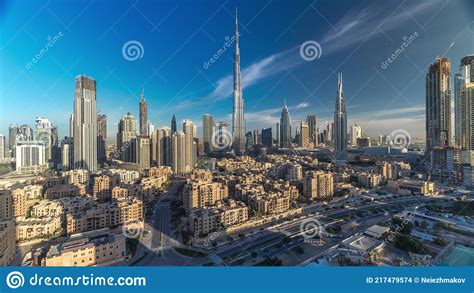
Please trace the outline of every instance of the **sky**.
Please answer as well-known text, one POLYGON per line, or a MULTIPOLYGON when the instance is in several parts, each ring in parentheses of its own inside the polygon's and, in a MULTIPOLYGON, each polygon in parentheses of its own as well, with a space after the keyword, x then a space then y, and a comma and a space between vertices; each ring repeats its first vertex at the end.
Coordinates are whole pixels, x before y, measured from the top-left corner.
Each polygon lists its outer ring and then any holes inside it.
POLYGON ((474 0, 391 1, 364 0, 288 1, 279 0, 243 1, 150 1, 74 0, 52 1, 0 0, 0 133, 7 134, 9 124, 33 124, 36 116, 49 118, 59 129, 60 137, 68 136, 69 115, 73 112, 74 77, 83 73, 97 80, 97 108, 108 117, 108 138, 114 142, 119 120, 129 111, 138 119, 140 93, 143 88, 148 105, 148 119, 157 126, 170 126, 171 116, 175 113, 179 124, 185 119, 191 119, 201 127, 203 113, 213 114, 215 120, 231 122, 232 104, 233 35, 235 30, 235 10, 238 6, 241 60, 247 131, 275 126, 278 121, 283 103, 288 104, 294 128, 308 115, 315 115, 321 128, 333 121, 337 84, 337 73, 342 72, 349 124, 358 123, 367 135, 389 134, 398 129, 405 129, 414 138, 424 138, 425 94, 425 77, 428 67, 437 56, 446 55, 452 62, 452 75, 457 72, 461 58, 474 52, 474 0), (307 42, 318 45, 316 55, 306 55, 299 49, 307 42), (138 44, 139 55, 133 55, 133 44, 138 44), (132 49, 124 51, 132 43, 132 49))

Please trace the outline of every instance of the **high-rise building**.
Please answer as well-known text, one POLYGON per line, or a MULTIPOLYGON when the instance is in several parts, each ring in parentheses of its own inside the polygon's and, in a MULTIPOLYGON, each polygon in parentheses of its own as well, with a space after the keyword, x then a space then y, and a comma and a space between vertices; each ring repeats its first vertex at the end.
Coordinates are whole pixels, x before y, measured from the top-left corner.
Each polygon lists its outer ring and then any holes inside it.
POLYGON ((309 126, 308 125, 306 122, 301 122, 300 125, 299 142, 299 146, 303 148, 306 148, 310 146, 309 126))
POLYGON ((211 153, 213 148, 212 143, 212 141, 214 133, 214 125, 213 116, 209 114, 205 114, 203 117, 203 137, 204 151, 207 155, 211 153))
POLYGON ((147 103, 145 99, 144 93, 144 89, 143 89, 140 96, 139 109, 139 131, 140 135, 144 136, 148 136, 148 124, 147 107, 147 103))
POLYGON ((286 102, 281 112, 280 125, 280 147, 285 148, 290 148, 291 146, 292 139, 291 128, 291 119, 286 102))
POLYGON ((76 76, 75 83, 74 112, 74 168, 79 169, 85 169, 93 172, 97 171, 97 121, 96 98, 96 81, 88 76, 76 76))
POLYGON ((6 144, 5 142, 6 140, 4 135, 0 134, 0 161, 4 159, 5 157, 5 152, 6 144))
MULTIPOLYGON (((468 83, 474 83, 474 55, 469 55, 461 59, 459 73, 455 74, 454 79, 454 98, 455 106, 454 104, 455 118, 455 141, 456 145, 462 145, 462 138, 463 134, 461 130, 462 117, 461 112, 462 110, 466 111, 466 109, 462 109, 461 102, 461 97, 464 86, 468 83)), ((463 113, 469 115, 471 111, 468 112, 463 113)), ((465 115, 464 119, 468 118, 465 115)), ((464 101, 465 104, 468 101, 464 101)))
MULTIPOLYGON (((53 126, 52 122, 46 118, 42 117, 37 117, 35 120, 35 140, 43 141, 45 148, 45 159, 47 162, 53 160, 53 150, 57 145, 58 141, 57 134, 57 128, 53 126)), ((19 128, 21 133, 25 138, 21 140, 31 140, 28 138, 29 126, 24 127, 19 128)))
POLYGON ((429 70, 426 76, 426 153, 431 152, 436 145, 442 147, 450 145, 451 135, 451 88, 450 84, 451 68, 451 62, 446 58, 437 58, 435 62, 429 68, 429 70))
POLYGON ((171 165, 171 151, 172 147, 171 136, 171 129, 168 127, 161 127, 153 133, 152 138, 152 156, 153 164, 157 166, 167 166, 171 165))
POLYGON ((186 155, 185 148, 185 134, 182 132, 176 132, 172 134, 172 151, 171 153, 172 157, 171 164, 175 173, 182 173, 186 172, 185 155, 186 155))
POLYGON ((185 168, 186 172, 191 172, 194 167, 195 164, 193 152, 194 134, 194 126, 192 121, 188 119, 185 119, 183 123, 183 131, 185 135, 185 168))
POLYGON ((133 139, 132 141, 134 145, 133 150, 134 148, 136 153, 135 158, 136 158, 135 163, 136 163, 139 170, 142 170, 149 169, 151 164, 150 163, 151 156, 150 155, 150 140, 149 136, 145 135, 140 135, 133 139))
POLYGON ((18 132, 18 126, 16 125, 10 125, 9 128, 9 148, 10 150, 14 150, 15 144, 16 143, 16 139, 18 132))
POLYGON ((334 123, 328 123, 326 127, 326 141, 328 142, 332 142, 334 138, 334 123))
POLYGON ((107 116, 103 114, 99 114, 97 117, 97 139, 98 159, 99 163, 103 164, 106 160, 107 137, 107 116))
POLYGON ((463 87, 461 91, 460 114, 461 126, 460 124, 461 136, 460 143, 463 150, 474 150, 474 82, 470 82, 468 83, 464 83, 463 87))
POLYGON ((311 141, 315 146, 319 144, 319 140, 318 135, 319 135, 317 127, 317 123, 316 116, 312 115, 308 115, 310 116, 307 116, 306 121, 308 125, 309 129, 309 137, 311 141))
POLYGON ((246 137, 246 149, 247 151, 251 151, 253 150, 254 142, 253 136, 252 132, 248 131, 250 132, 247 132, 246 137))
POLYGON ((272 128, 270 127, 268 128, 266 128, 262 129, 261 138, 261 144, 262 144, 268 148, 272 148, 273 146, 273 141, 272 128))
POLYGON ((74 145, 73 138, 69 137, 65 137, 61 142, 61 170, 65 171, 70 170, 73 168, 74 164, 74 145))
POLYGON ((174 114, 173 115, 171 122, 171 131, 173 135, 177 130, 176 118, 174 114))
POLYGON ((240 57, 239 42, 238 23, 237 12, 236 14, 236 18, 235 45, 234 60, 233 83, 233 109, 232 124, 233 144, 233 148, 236 154, 242 154, 245 150, 245 131, 244 106, 244 102, 242 90, 242 81, 240 69, 240 57))
POLYGON ((149 132, 147 132, 151 139, 151 135, 155 132, 155 126, 152 122, 148 121, 147 126, 147 131, 149 132))
POLYGON ((120 156, 115 159, 121 159, 122 161, 131 162, 133 161, 133 152, 131 148, 131 141, 135 138, 137 134, 136 127, 136 121, 134 117, 131 113, 127 113, 120 121, 118 126, 117 141, 117 154, 120 156))
POLYGON ((356 124, 352 126, 351 127, 351 131, 350 135, 351 139, 351 144, 352 146, 356 146, 357 144, 357 139, 362 137, 362 128, 356 124))
POLYGON ((255 145, 259 145, 261 143, 260 140, 260 135, 258 129, 254 129, 253 134, 253 142, 255 145))
POLYGON ((16 171, 20 173, 33 173, 38 171, 40 167, 46 165, 45 154, 45 147, 43 141, 20 141, 16 143, 15 151, 16 157, 16 171))
MULTIPOLYGON (((27 125, 25 124, 23 125, 21 125, 18 129, 18 133, 16 139, 18 141, 23 141, 34 140, 33 129, 27 125)), ((56 128, 55 127, 51 125, 52 131, 55 131, 56 128)))
POLYGON ((280 143, 280 123, 277 122, 276 125, 276 143, 279 147, 280 143))
POLYGON ((345 99, 343 93, 342 74, 338 74, 338 88, 336 102, 334 118, 334 130, 333 128, 334 136, 334 156, 335 160, 342 160, 346 159, 347 141, 347 116, 345 103, 345 99))
POLYGON ((73 137, 74 133, 74 114, 71 114, 69 118, 69 137, 73 137))

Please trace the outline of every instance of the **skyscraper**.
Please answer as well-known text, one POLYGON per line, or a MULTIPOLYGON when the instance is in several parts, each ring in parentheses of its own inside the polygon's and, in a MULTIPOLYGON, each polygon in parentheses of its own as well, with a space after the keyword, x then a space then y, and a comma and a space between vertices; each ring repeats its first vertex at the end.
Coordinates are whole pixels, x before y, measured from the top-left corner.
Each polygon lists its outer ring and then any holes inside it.
POLYGON ((176 118, 174 114, 173 115, 171 122, 171 131, 173 135, 177 130, 176 118))
POLYGON ((429 68, 429 70, 426 76, 426 152, 429 153, 436 146, 449 146, 451 137, 451 92, 450 88, 451 62, 446 58, 437 58, 435 62, 429 68))
POLYGON ((236 18, 235 45, 234 60, 233 83, 233 109, 232 124, 233 146, 234 151, 238 154, 244 153, 245 148, 245 130, 244 107, 244 103, 242 91, 242 82, 240 68, 240 57, 239 42, 238 23, 237 10, 236 12, 236 18))
POLYGON ((203 117, 203 137, 204 151, 207 155, 208 154, 212 151, 212 142, 214 131, 214 125, 213 116, 209 114, 205 114, 203 117))
POLYGON ((185 172, 191 172, 195 164, 194 159, 193 151, 194 135, 194 126, 192 121, 188 119, 185 119, 183 123, 183 131, 185 135, 185 172))
POLYGON ((276 125, 276 143, 278 147, 280 144, 280 123, 277 122, 276 125))
POLYGON ((247 132, 246 137, 246 150, 249 151, 253 151, 253 149, 254 141, 252 132, 248 131, 250 132, 247 132))
POLYGON ((268 148, 272 148, 273 144, 272 128, 270 127, 268 128, 266 128, 262 129, 261 138, 261 143, 267 147, 268 148))
POLYGON ((74 131, 74 114, 71 114, 69 118, 69 137, 73 137, 74 131))
POLYGON ((312 115, 308 115, 310 116, 307 116, 306 121, 308 125, 309 131, 309 138, 313 143, 315 146, 319 143, 317 127, 317 123, 316 116, 312 115))
POLYGON ((18 133, 18 126, 16 125, 10 125, 9 128, 9 144, 8 142, 9 148, 10 150, 14 150, 15 145, 16 141, 16 137, 18 133))
POLYGON ((351 137, 350 135, 351 140, 351 144, 352 146, 356 146, 357 144, 357 139, 362 137, 362 131, 361 127, 356 124, 352 126, 351 127, 351 137))
POLYGON ((172 153, 171 151, 172 157, 171 164, 173 168, 173 171, 177 173, 182 173, 186 172, 185 155, 185 134, 182 132, 176 132, 172 134, 172 153))
POLYGON ((149 136, 144 136, 140 135, 133 139, 133 143, 135 144, 133 148, 136 152, 135 157, 135 163, 136 163, 139 170, 143 170, 151 168, 150 167, 150 158, 151 160, 150 151, 150 140, 149 136))
POLYGON ((140 96, 139 109, 139 123, 140 123, 139 127, 140 127, 139 131, 140 135, 144 136, 148 136, 148 127, 147 108, 147 103, 145 99, 144 93, 144 89, 143 89, 140 96))
POLYGON ((107 116, 104 114, 99 114, 97 117, 97 140, 98 156, 98 160, 101 164, 105 162, 106 160, 107 134, 107 116))
POLYGON ((61 170, 65 171, 69 170, 73 167, 74 161, 73 159, 74 155, 74 145, 73 138, 69 137, 65 137, 61 142, 61 170))
POLYGON ((307 123, 305 122, 301 122, 300 125, 299 142, 299 146, 303 148, 305 148, 309 147, 310 143, 309 127, 307 123))
POLYGON ((455 144, 459 146, 462 144, 461 140, 462 136, 461 129, 461 96, 463 88, 464 82, 462 75, 458 73, 454 75, 454 116, 455 140, 455 144))
POLYGON ((171 129, 168 127, 161 127, 152 134, 152 159, 154 164, 158 166, 167 166, 171 165, 171 129))
POLYGON ((258 129, 254 129, 253 134, 253 142, 255 145, 259 145, 260 143, 260 136, 259 131, 258 129))
POLYGON ((16 143, 15 151, 16 157, 16 171, 23 174, 30 173, 38 172, 46 163, 45 156, 45 149, 43 141, 20 141, 16 143))
POLYGON ((131 113, 127 113, 120 121, 118 125, 117 140, 117 154, 120 156, 115 159, 119 159, 123 161, 129 162, 133 162, 133 153, 131 149, 131 141, 135 138, 137 134, 136 127, 136 121, 134 117, 131 113))
POLYGON ((335 160, 343 160, 346 158, 347 140, 347 116, 345 103, 345 99, 343 93, 342 74, 338 74, 338 88, 336 102, 334 118, 334 130, 333 128, 334 136, 334 156, 335 160))
POLYGON ((291 146, 292 139, 291 128, 291 119, 286 102, 281 112, 280 125, 280 147, 285 148, 290 148, 291 146))
POLYGON ((96 81, 88 76, 76 76, 75 83, 74 112, 74 168, 79 169, 86 169, 93 172, 97 171, 97 122, 96 99, 96 81))
MULTIPOLYGON (((53 125, 51 121, 46 118, 42 117, 37 117, 35 120, 35 140, 42 141, 44 142, 45 152, 45 158, 46 162, 51 161, 53 157, 53 148, 56 146, 58 138, 57 137, 57 131, 53 125)), ((26 137, 30 136, 26 133, 22 133, 24 136, 26 138, 21 140, 31 140, 26 137)), ((29 127, 23 128, 23 125, 20 129, 29 129, 29 127)), ((28 130, 25 131, 28 132, 28 130)))
POLYGON ((474 150, 474 82, 464 83, 461 93, 461 108, 460 112, 461 116, 461 146, 463 150, 474 150))
MULTIPOLYGON (((469 101, 466 100, 462 101, 462 95, 466 85, 470 83, 474 83, 474 55, 469 55, 461 59, 461 65, 460 63, 459 73, 454 75, 454 81, 455 121, 455 139, 456 145, 464 145, 467 141, 465 132, 463 133, 461 129, 461 123, 466 123, 466 119, 471 119, 467 115, 474 114, 470 109, 462 108, 462 103, 464 103, 464 107, 469 107, 470 104, 465 104, 469 101), (464 111, 463 116, 461 111, 464 111), (463 136, 464 138, 464 144, 463 141, 463 136)), ((464 97, 469 97, 468 93, 464 97)))

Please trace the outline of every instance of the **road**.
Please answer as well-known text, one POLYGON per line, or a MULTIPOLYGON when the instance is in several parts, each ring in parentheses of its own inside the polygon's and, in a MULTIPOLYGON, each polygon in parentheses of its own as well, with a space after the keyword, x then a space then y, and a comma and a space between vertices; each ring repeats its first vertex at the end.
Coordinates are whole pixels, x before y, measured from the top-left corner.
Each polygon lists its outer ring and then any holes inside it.
POLYGON ((171 222, 171 201, 179 196, 178 190, 186 181, 178 181, 173 183, 168 187, 168 191, 161 196, 155 206, 151 222, 146 224, 146 229, 150 231, 151 235, 151 239, 147 250, 142 251, 141 257, 146 252, 148 254, 134 265, 141 266, 198 266, 210 261, 206 257, 202 258, 195 258, 184 256, 176 252, 174 247, 182 247, 178 240, 172 237, 170 222, 171 222))

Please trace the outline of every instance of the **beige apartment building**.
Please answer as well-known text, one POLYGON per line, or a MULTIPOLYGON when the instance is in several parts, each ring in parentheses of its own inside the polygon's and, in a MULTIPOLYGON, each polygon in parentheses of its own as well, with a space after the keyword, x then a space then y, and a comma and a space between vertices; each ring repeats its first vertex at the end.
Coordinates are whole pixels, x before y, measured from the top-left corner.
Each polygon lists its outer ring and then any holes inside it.
POLYGON ((303 179, 303 196, 304 200, 308 201, 315 200, 320 200, 332 197, 334 193, 334 177, 332 173, 320 171, 307 171, 303 179))
POLYGON ((218 201, 228 198, 228 188, 227 186, 217 182, 203 182, 191 182, 186 185, 183 192, 183 205, 188 215, 193 208, 199 208, 214 205, 218 201))
POLYGON ((227 203, 220 202, 213 206, 194 209, 191 212, 188 218, 188 228, 194 237, 200 237, 220 230, 224 231, 226 228, 244 223, 248 220, 248 209, 244 203, 231 200, 227 203))
POLYGON ((282 193, 268 192, 261 195, 256 195, 249 198, 249 207, 263 215, 276 214, 282 213, 290 209, 290 204, 291 200, 290 196, 284 196, 282 193))
POLYGON ((46 256, 42 261, 42 266, 85 266, 108 265, 121 261, 126 257, 126 247, 125 236, 122 234, 110 235, 109 228, 89 232, 72 235, 69 241, 59 245, 51 246, 46 256))
POLYGON ((54 235, 61 230, 61 218, 58 217, 54 218, 27 218, 21 217, 16 219, 16 241, 24 241, 43 238, 48 238, 54 235))
POLYGON ((93 182, 93 193, 92 193, 94 200, 102 201, 106 201, 112 197, 112 184, 111 179, 109 176, 104 175, 100 176, 94 177, 93 182))
POLYGON ((86 193, 86 186, 82 184, 70 184, 66 185, 60 185, 52 187, 47 189, 43 198, 52 200, 67 197, 84 196, 86 193))

